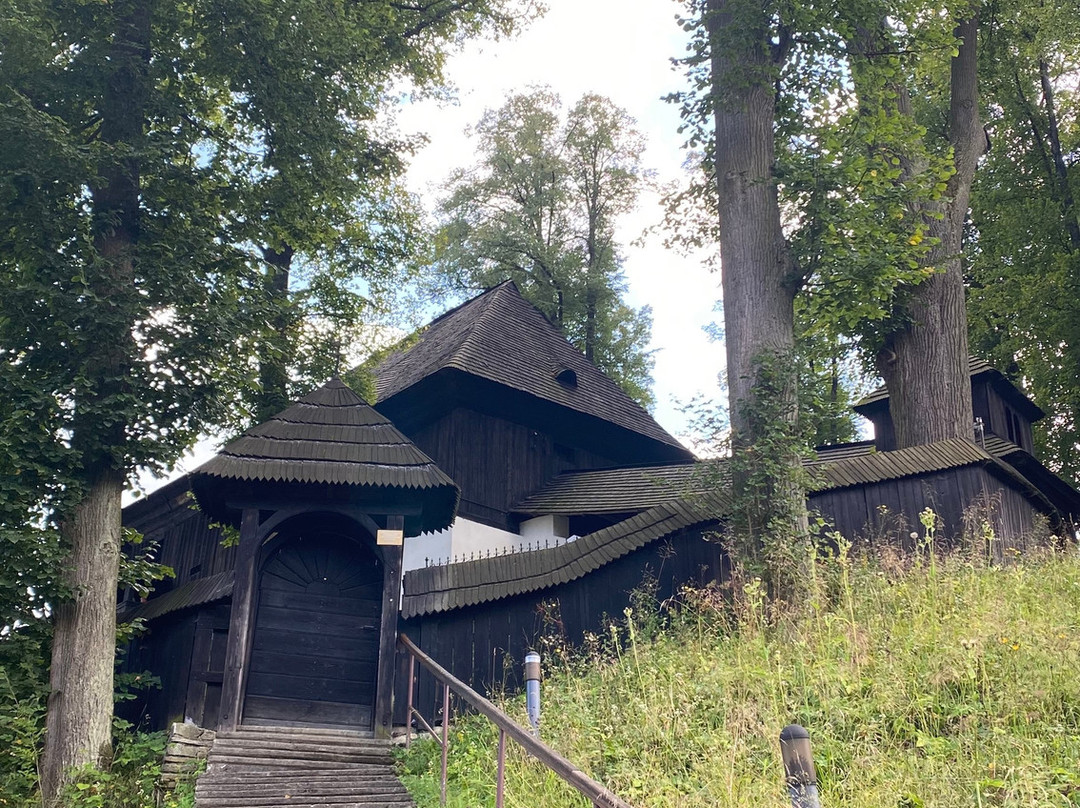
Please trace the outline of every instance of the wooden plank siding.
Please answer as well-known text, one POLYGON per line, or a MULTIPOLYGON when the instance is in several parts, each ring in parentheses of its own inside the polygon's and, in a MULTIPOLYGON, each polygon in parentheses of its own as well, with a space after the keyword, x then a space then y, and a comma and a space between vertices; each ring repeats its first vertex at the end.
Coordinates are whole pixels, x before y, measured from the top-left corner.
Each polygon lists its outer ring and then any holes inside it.
POLYGON ((211 527, 208 517, 202 512, 196 509, 193 503, 191 507, 176 511, 171 516, 172 521, 142 526, 137 522, 128 525, 144 533, 145 538, 159 542, 157 561, 168 566, 175 572, 176 577, 159 583, 155 589, 156 596, 192 580, 232 570, 235 564, 236 546, 223 546, 223 536, 220 530, 211 527))
POLYGON ((261 572, 248 670, 242 722, 246 724, 296 725, 312 722, 370 730, 373 713, 382 610, 383 580, 382 566, 371 551, 358 544, 318 535, 292 538, 270 555, 261 572))
POLYGON ((617 461, 611 458, 557 443, 552 436, 515 422, 468 408, 458 407, 438 419, 409 433, 409 437, 457 483, 462 492, 458 516, 507 530, 516 530, 516 522, 509 514, 514 503, 542 486, 563 471, 615 465, 617 461))
POLYGON ((1000 557, 1004 549, 1011 548, 1022 551, 1029 549, 1033 536, 1039 532, 1044 510, 1023 493, 1003 483, 987 466, 970 465, 923 475, 812 493, 808 501, 809 507, 827 519, 829 528, 858 543, 873 546, 889 545, 910 552, 917 546, 909 534, 916 532, 921 537, 925 531, 917 518, 926 507, 932 508, 938 519, 937 537, 940 549, 959 547, 965 541, 965 532, 976 526, 979 519, 987 517, 999 542, 994 554, 1000 557))
MULTIPOLYGON (((703 585, 720 577, 724 562, 719 544, 711 540, 711 531, 693 528, 645 546, 577 580, 553 588, 402 621, 401 630, 444 667, 482 693, 501 690, 514 691, 522 686, 521 668, 526 650, 537 647, 543 636, 557 637, 572 644, 580 644, 586 633, 606 633, 610 620, 623 620, 624 610, 632 605, 632 594, 648 581, 658 602, 667 600, 687 584, 703 585)), ((437 707, 438 695, 431 677, 422 677, 415 702, 428 718, 437 707)), ((395 700, 395 723, 405 723, 407 669, 399 664, 400 673, 395 700)))

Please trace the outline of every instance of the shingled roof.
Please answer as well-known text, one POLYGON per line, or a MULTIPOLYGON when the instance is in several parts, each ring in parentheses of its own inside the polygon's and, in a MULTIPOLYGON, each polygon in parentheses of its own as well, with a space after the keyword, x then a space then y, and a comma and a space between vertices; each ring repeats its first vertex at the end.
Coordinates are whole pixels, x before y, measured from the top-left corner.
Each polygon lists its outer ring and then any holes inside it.
MULTIPOLYGON (((703 463, 660 466, 649 466, 563 473, 546 486, 515 505, 513 511, 525 515, 555 514, 572 515, 633 512, 680 499, 715 484, 715 475, 708 472, 707 467, 720 461, 707 461, 703 463)), ((886 452, 875 451, 871 442, 847 444, 841 447, 822 447, 817 456, 806 464, 814 475, 813 492, 875 483, 975 464, 995 464, 999 461, 989 447, 985 450, 968 441, 953 439, 933 444, 886 452)), ((1003 455, 1013 445, 1001 441, 1003 455)))
POLYGON ((377 400, 381 404, 441 370, 455 369, 603 420, 679 450, 689 459, 690 453, 641 407, 579 352, 558 331, 540 311, 523 298, 515 284, 508 280, 439 317, 419 333, 418 338, 382 361, 375 369, 377 400))
POLYGON ((137 619, 150 621, 171 613, 218 601, 231 596, 234 583, 234 574, 231 569, 211 576, 194 579, 162 595, 151 599, 139 605, 122 618, 125 622, 137 619))
POLYGON ((716 521, 727 509, 727 501, 718 494, 661 504, 611 526, 575 540, 549 548, 515 553, 472 561, 413 570, 405 574, 402 616, 408 618, 497 600, 573 581, 649 543, 684 529, 716 521))
POLYGON ((454 482, 385 417, 376 411, 341 381, 335 378, 272 418, 250 429, 193 472, 192 485, 200 504, 213 514, 224 509, 222 480, 249 483, 310 484, 348 487, 378 498, 394 490, 413 491, 414 504, 423 506, 422 530, 440 530, 453 522, 459 492, 454 482))
MULTIPOLYGON (((415 570, 406 573, 402 615, 407 618, 465 607, 548 588, 572 581, 651 542, 684 529, 719 521, 729 512, 729 499, 722 484, 726 461, 708 461, 703 463, 625 468, 565 473, 514 507, 519 514, 597 514, 642 510, 621 522, 571 542, 549 548, 415 570)), ((866 442, 824 449, 807 464, 815 476, 812 493, 871 484, 977 464, 1009 479, 1033 497, 1051 506, 1051 501, 1016 468, 968 441, 956 439, 897 451, 877 452, 866 442)), ((997 447, 1008 452, 1019 448, 1011 445, 997 447)))
POLYGON ((692 482, 694 473, 702 470, 702 464, 671 464, 570 472, 562 473, 543 488, 517 503, 513 508, 513 512, 525 515, 557 514, 562 515, 618 513, 635 512, 685 497, 692 482))

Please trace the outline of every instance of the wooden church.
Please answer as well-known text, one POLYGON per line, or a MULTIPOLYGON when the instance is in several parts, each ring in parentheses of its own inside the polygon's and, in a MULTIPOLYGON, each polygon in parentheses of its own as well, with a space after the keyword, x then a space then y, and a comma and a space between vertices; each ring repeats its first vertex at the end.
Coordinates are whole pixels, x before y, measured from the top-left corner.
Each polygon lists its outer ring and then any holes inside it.
MULTIPOLYGON (((442 315, 375 368, 377 399, 371 406, 340 380, 331 381, 227 446, 210 462, 125 509, 125 523, 159 543, 158 559, 177 573, 142 603, 128 593, 120 606, 120 619, 142 618, 149 630, 128 650, 127 668, 157 674, 163 686, 129 707, 130 717, 153 726, 184 720, 212 729, 258 724, 350 728, 383 736, 404 719, 404 679, 395 643, 401 630, 437 661, 480 690, 518 684, 516 663, 544 631, 575 640, 621 614, 644 581, 660 599, 688 584, 722 579, 726 562, 719 541, 727 499, 712 464, 703 464, 586 359, 508 282, 442 315)), ((1042 413, 999 373, 973 363, 973 384, 982 437, 896 451, 889 443, 888 397, 872 394, 858 408, 875 423, 877 441, 820 449, 810 503, 843 532, 902 543, 926 506, 940 513, 944 535, 961 535, 968 510, 981 505, 1003 547, 1021 547, 1042 523, 1064 536, 1080 518, 1080 494, 1031 455, 1030 423, 1042 413)))

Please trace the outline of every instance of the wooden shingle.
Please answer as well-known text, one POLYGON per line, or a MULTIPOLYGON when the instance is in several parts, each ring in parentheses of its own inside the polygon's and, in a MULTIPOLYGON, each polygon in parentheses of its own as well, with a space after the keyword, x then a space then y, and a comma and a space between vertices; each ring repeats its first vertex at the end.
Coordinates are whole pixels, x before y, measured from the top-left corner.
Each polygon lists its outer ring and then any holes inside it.
POLYGON ((537 308, 524 299, 512 281, 506 281, 439 317, 406 343, 401 350, 391 353, 374 370, 378 403, 382 403, 444 369, 452 368, 603 420, 678 450, 679 454, 689 459, 692 455, 625 392, 574 348, 537 308), (558 379, 561 371, 572 370, 577 384, 568 384, 558 379))
POLYGON ((663 504, 584 537, 553 547, 442 566, 440 573, 434 567, 406 572, 402 613, 405 618, 467 606, 547 588, 577 579, 651 542, 686 528, 715 520, 726 511, 725 499, 712 495, 676 504, 663 504))
POLYGON ((393 489, 403 489, 423 510, 416 527, 430 531, 442 529, 452 523, 458 500, 458 487, 435 463, 385 418, 337 378, 332 380, 273 417, 249 430, 192 473, 192 486, 201 505, 216 517, 226 509, 222 498, 230 483, 326 484, 368 491, 374 499, 393 489))

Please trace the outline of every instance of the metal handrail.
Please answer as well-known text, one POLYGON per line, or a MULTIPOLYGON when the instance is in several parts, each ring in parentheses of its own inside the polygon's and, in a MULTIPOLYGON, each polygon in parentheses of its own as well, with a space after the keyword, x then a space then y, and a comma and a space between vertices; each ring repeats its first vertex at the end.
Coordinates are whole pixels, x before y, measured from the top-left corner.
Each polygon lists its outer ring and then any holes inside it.
MULTIPOLYGON (((449 695, 451 691, 492 722, 499 730, 498 765, 496 791, 496 807, 503 808, 505 741, 507 735, 561 779, 591 801, 595 808, 633 808, 631 806, 518 724, 512 718, 432 659, 403 633, 398 636, 399 645, 410 654, 408 701, 409 723, 414 715, 434 737, 434 732, 428 723, 413 706, 414 675, 416 662, 429 671, 443 686, 441 805, 446 803, 446 766, 449 738, 447 729, 450 715, 449 695)), ((412 738, 410 730, 406 738, 412 738)))

